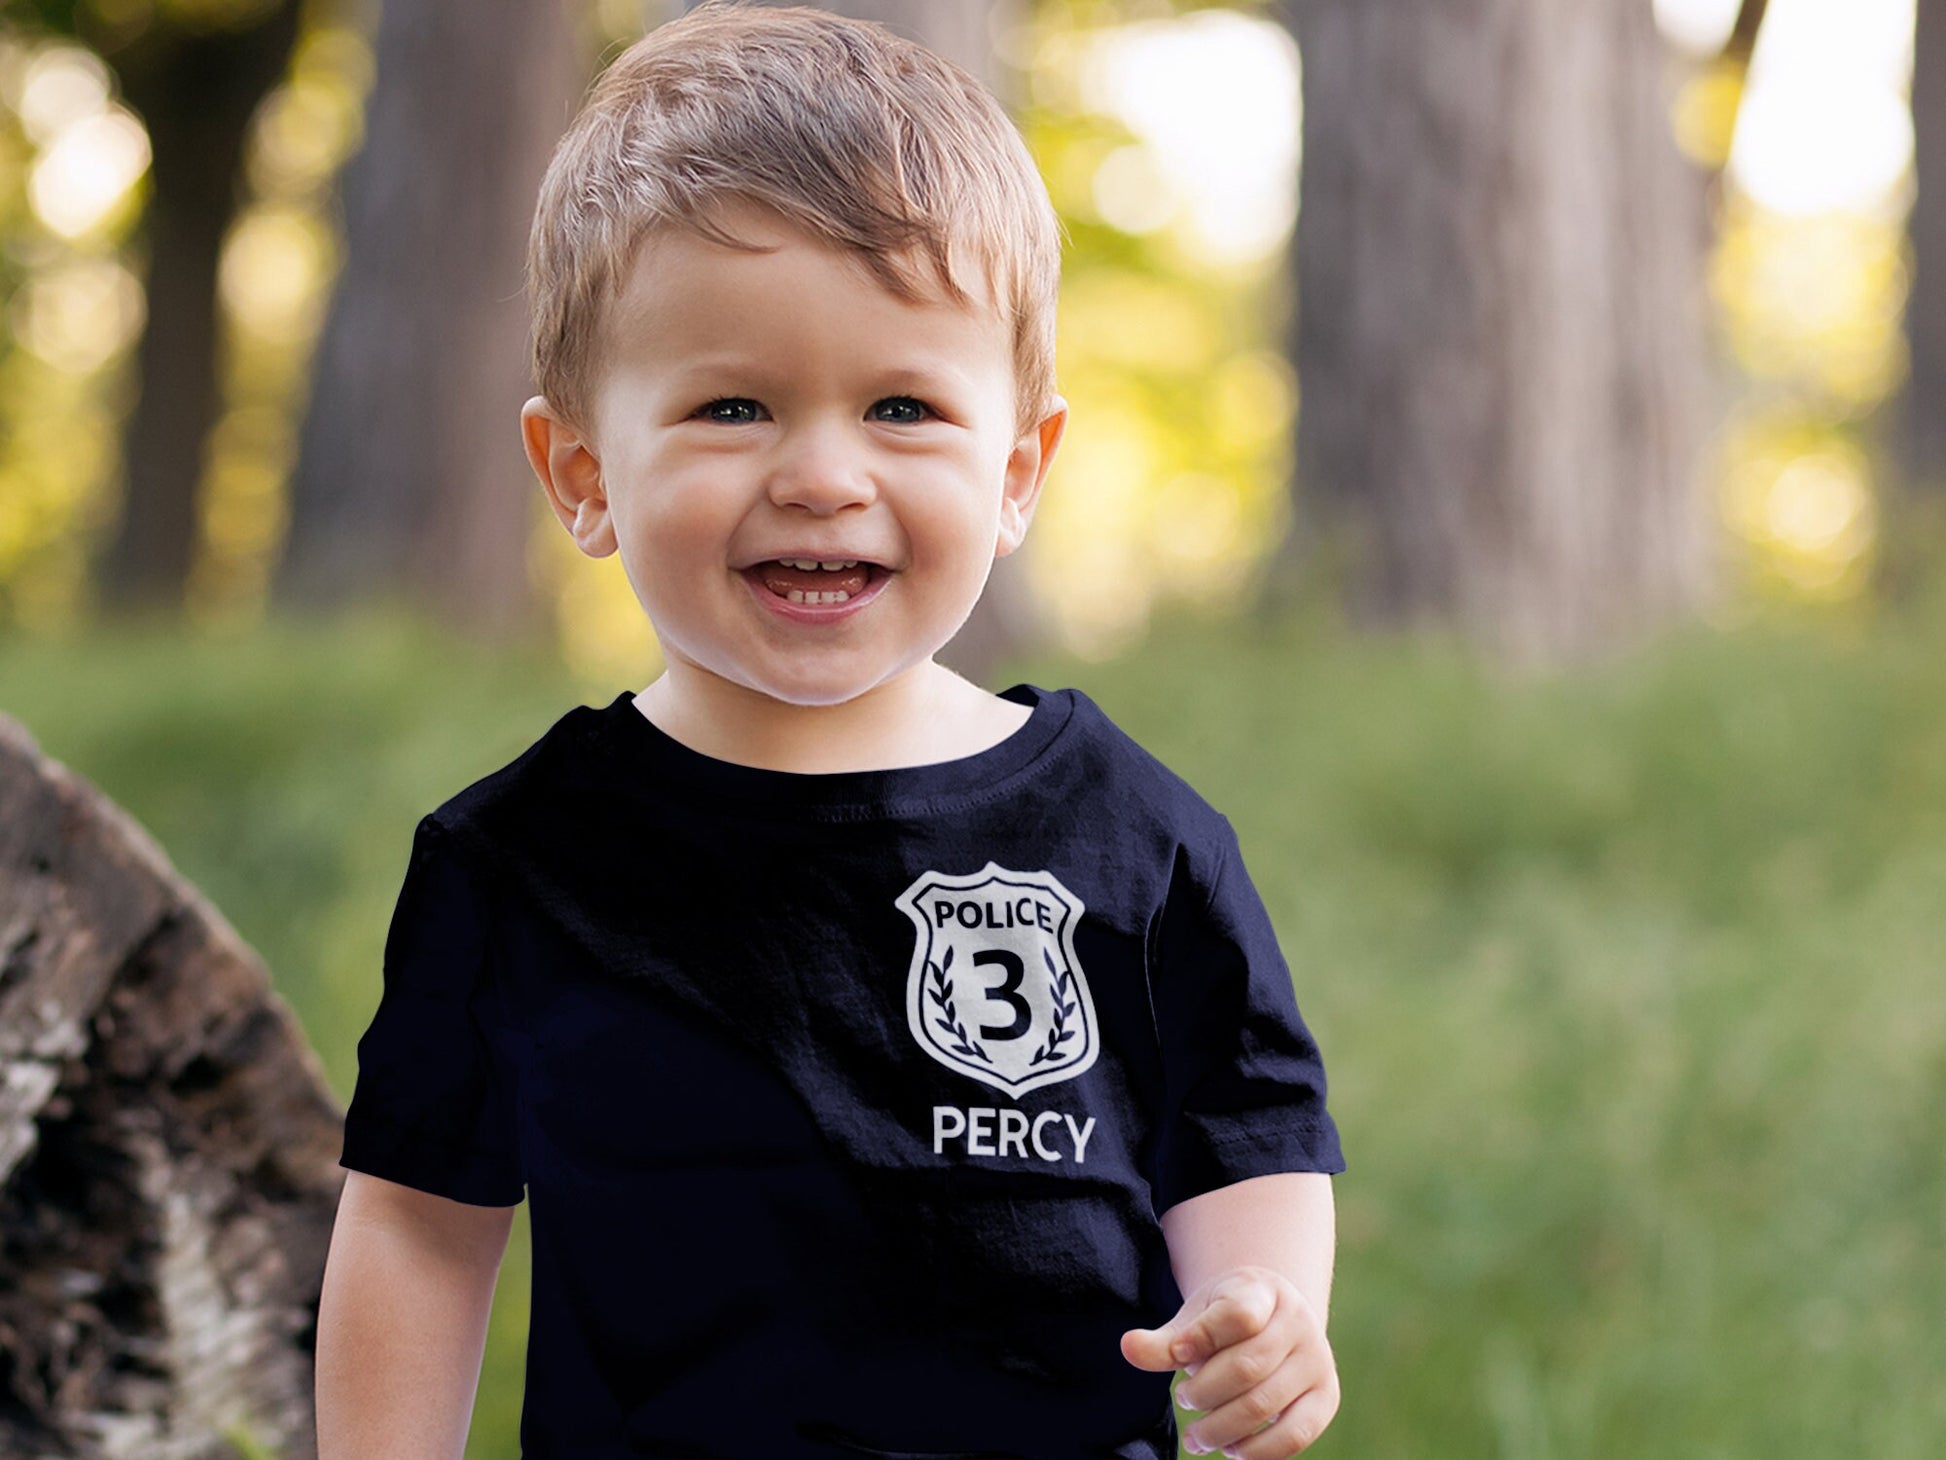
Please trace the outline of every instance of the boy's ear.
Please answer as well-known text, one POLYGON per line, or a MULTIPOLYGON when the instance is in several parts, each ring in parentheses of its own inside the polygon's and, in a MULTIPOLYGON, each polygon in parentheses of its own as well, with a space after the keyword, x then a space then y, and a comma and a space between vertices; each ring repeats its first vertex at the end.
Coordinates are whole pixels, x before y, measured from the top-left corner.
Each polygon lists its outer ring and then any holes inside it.
POLYGON ((558 412, 544 396, 536 395, 525 403, 521 412, 521 431, 526 454, 553 511, 584 553, 597 558, 613 554, 618 548, 599 464, 590 439, 558 412))
POLYGON ((1043 483, 1063 437, 1069 416, 1069 404, 1063 397, 1055 395, 1051 411, 1017 441, 1007 461, 995 558, 1011 555, 1024 540, 1043 483))

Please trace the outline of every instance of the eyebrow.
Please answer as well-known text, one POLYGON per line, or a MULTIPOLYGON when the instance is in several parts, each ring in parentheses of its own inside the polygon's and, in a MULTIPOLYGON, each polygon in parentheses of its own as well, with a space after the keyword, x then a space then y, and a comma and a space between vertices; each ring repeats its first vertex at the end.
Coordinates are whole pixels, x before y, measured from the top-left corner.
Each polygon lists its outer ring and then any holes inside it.
MULTIPOLYGON (((947 364, 920 364, 908 362, 888 365, 874 372, 870 377, 884 387, 915 387, 927 390, 970 390, 974 383, 965 372, 947 364)), ((687 384, 706 378, 727 375, 752 377, 766 385, 773 376, 771 363, 740 356, 708 356, 680 367, 677 378, 687 384)))

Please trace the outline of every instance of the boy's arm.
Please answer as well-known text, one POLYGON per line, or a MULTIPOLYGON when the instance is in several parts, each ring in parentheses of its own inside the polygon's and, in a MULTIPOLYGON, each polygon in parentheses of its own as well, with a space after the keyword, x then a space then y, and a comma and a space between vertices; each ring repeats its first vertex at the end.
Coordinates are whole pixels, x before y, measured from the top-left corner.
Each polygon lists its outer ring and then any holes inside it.
POLYGON ((319 1460, 457 1460, 463 1453, 480 1372, 491 1302, 515 1209, 464 1204, 356 1171, 348 1173, 335 1220, 320 1299, 316 1362, 316 1400, 319 1460))
POLYGON ((1339 1381, 1325 1330, 1335 1239, 1335 1213, 1329 1173, 1282 1172, 1244 1179, 1176 1203, 1162 1214, 1161 1223, 1184 1302, 1174 1317, 1157 1329, 1133 1329, 1123 1335, 1122 1350, 1131 1363, 1149 1370, 1180 1368, 1189 1376, 1174 1389, 1174 1403, 1204 1414, 1181 1433, 1181 1447, 1196 1455, 1219 1449, 1238 1460, 1283 1460, 1308 1448, 1335 1416, 1340 1400, 1339 1381))
POLYGON ((1193 1293, 1211 1278, 1241 1265, 1260 1265, 1285 1274, 1308 1299, 1322 1321, 1327 1317, 1335 1249, 1335 1210, 1331 1175, 1314 1172, 1285 1172, 1250 1178, 1175 1203, 1160 1219, 1178 1286, 1183 1295, 1193 1293))

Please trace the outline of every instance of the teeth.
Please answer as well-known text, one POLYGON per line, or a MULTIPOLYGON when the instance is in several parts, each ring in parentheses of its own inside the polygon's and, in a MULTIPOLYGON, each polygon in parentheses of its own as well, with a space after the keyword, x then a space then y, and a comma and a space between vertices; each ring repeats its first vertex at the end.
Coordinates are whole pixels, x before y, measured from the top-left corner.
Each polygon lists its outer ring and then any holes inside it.
POLYGON ((792 590, 787 596, 790 602, 802 604, 833 604, 847 602, 851 594, 839 591, 817 592, 808 594, 798 590, 792 590))
POLYGON ((859 560, 828 561, 805 559, 778 559, 785 565, 808 571, 818 569, 837 570, 856 566, 859 560))

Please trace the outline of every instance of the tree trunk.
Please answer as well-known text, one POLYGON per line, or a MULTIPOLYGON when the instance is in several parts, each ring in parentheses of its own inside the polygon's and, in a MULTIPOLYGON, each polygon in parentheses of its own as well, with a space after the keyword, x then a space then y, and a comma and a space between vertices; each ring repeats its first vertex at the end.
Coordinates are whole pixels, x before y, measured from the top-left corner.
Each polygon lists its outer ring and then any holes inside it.
POLYGON ((96 569, 102 603, 110 610, 180 612, 199 537, 198 495, 205 442, 217 412, 217 279, 222 241, 236 211, 240 158, 250 122, 261 99, 282 77, 297 30, 299 6, 284 0, 247 29, 196 33, 153 21, 126 47, 105 49, 125 96, 142 118, 150 140, 152 189, 144 217, 147 319, 138 351, 140 395, 125 427, 123 513, 96 569))
POLYGON ((324 1263, 344 1172, 337 1164, 344 1118, 301 1031, 256 956, 133 820, 61 764, 45 759, 19 723, 0 714, 0 927, 7 929, 0 993, 0 1454, 139 1460, 226 1460, 267 1451, 287 1460, 315 1457, 312 1354, 324 1263))
POLYGON ((1908 221, 1914 267, 1904 320, 1911 364, 1899 413, 1900 458, 1906 487, 1934 494, 1946 488, 1946 13, 1939 0, 1920 0, 1917 9, 1911 100, 1915 138, 1916 198, 1908 221))
POLYGON ((1294 352, 1300 382, 1295 529, 1271 581, 1272 601, 1290 592, 1293 564, 1322 545, 1342 563, 1351 618, 1362 625, 1451 624, 1505 662, 1541 665, 1595 654, 1701 605, 1713 580, 1715 512, 1702 486, 1699 456, 1713 411, 1704 309, 1702 187, 1675 150, 1667 119, 1671 65, 1643 0, 1542 4, 1535 0, 1283 0, 1299 39, 1306 93, 1294 352))
MULTIPOLYGON (((993 38, 1019 19, 1021 0, 830 0, 819 7, 833 13, 882 23, 892 30, 927 47, 987 84, 1006 106, 1017 107, 1023 94, 1018 77, 997 58, 993 38)), ((1017 551, 994 562, 984 593, 960 631, 936 655, 937 660, 976 683, 986 684, 1004 660, 1037 652, 1047 643, 1048 614, 1033 592, 1031 575, 1035 541, 1031 533, 1017 551)))
POLYGON ((1721 211, 1724 185, 1724 172, 1734 147, 1736 126, 1742 115, 1742 103, 1746 94, 1750 67, 1768 9, 1768 0, 1740 0, 1732 28, 1714 59, 1712 69, 1716 76, 1735 80, 1737 105, 1716 164, 1705 170, 1706 211, 1712 223, 1721 211))
POLYGON ((523 273, 526 238, 540 178, 591 69, 578 44, 577 8, 559 0, 385 0, 365 145, 345 171, 344 194, 346 261, 314 363, 314 385, 293 480, 291 532, 276 587, 280 603, 317 607, 346 605, 375 594, 406 597, 457 627, 489 638, 527 633, 540 625, 526 561, 537 496, 519 441, 519 410, 530 389, 523 273))

